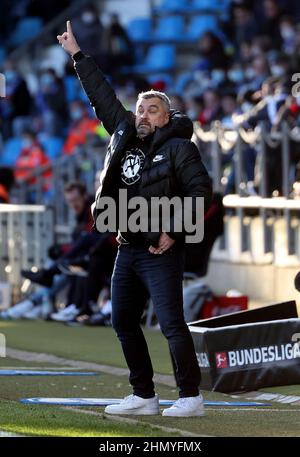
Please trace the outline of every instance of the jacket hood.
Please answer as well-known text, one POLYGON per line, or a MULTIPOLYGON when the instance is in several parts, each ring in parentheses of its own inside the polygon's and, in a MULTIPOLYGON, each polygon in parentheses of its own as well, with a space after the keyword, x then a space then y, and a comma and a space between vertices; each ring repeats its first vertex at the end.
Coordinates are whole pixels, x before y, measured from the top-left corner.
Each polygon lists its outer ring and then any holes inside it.
POLYGON ((171 109, 170 120, 164 127, 156 129, 154 134, 153 143, 153 147, 157 148, 156 147, 168 140, 172 138, 181 138, 190 140, 193 134, 193 124, 189 117, 179 112, 171 109))

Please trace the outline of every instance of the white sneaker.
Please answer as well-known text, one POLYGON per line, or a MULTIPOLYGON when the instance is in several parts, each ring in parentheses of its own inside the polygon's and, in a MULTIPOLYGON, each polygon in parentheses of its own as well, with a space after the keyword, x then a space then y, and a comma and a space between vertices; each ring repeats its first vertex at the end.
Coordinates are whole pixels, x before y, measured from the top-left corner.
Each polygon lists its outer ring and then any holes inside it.
POLYGON ((24 314, 33 308, 34 306, 33 302, 30 300, 25 300, 6 310, 1 313, 1 318, 6 319, 17 319, 22 318, 24 314))
POLYGON ((112 312, 112 305, 111 300, 107 300, 105 304, 101 307, 101 312, 105 315, 110 315, 112 312))
POLYGON ((23 314, 25 315, 21 316, 25 319, 31 320, 35 320, 41 318, 42 316, 42 305, 39 305, 35 306, 30 310, 23 314))
POLYGON ((204 409, 203 398, 201 394, 193 397, 188 397, 180 398, 169 408, 163 410, 162 414, 163 416, 178 417, 185 417, 204 416, 204 409))
POLYGON ((61 322, 65 322, 74 319, 79 313, 79 311, 77 307, 73 304, 56 313, 52 313, 50 316, 52 320, 58 321, 61 322))
POLYGON ((53 314, 62 315, 68 314, 70 311, 75 309, 76 308, 75 304, 70 304, 72 305, 69 305, 61 309, 55 313, 51 313, 53 314))
POLYGON ((157 395, 151 398, 147 399, 142 398, 133 394, 131 394, 123 399, 120 404, 114 405, 110 405, 105 408, 104 412, 110 414, 138 415, 155 415, 159 414, 159 400, 157 395))

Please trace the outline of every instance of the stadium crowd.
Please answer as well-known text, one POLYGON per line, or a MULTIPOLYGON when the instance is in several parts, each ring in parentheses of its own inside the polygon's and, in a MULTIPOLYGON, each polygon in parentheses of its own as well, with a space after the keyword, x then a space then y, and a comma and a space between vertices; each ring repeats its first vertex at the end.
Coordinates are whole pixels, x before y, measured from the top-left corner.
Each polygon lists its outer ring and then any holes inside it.
MULTIPOLYGON (((151 88, 166 90, 171 96, 173 107, 186 113, 204 128, 209 129, 214 121, 220 121, 224 128, 234 128, 238 125, 253 129, 259 122, 264 121, 269 129, 279 129, 283 118, 291 127, 298 126, 300 96, 292 96, 292 77, 299 67, 300 29, 300 7, 297 1, 263 0, 239 0, 223 3, 226 14, 220 17, 216 25, 206 26, 193 45, 193 55, 194 63, 183 71, 175 71, 175 79, 168 73, 141 73, 136 64, 145 48, 142 43, 130 41, 130 24, 126 28, 122 26, 117 15, 112 13, 109 23, 104 26, 101 21, 101 17, 94 4, 86 5, 72 20, 74 32, 83 50, 93 56, 112 82, 124 104, 130 109, 134 108, 134 101, 138 92, 151 88)), ((14 42, 8 31, 8 25, 13 21, 20 21, 21 14, 40 18, 44 25, 71 2, 54 2, 56 7, 38 9, 39 2, 25 0, 21 2, 6 2, 6 20, 1 29, 5 52, 8 56, 2 63, 1 68, 6 78, 6 97, 1 99, 0 106, 1 139, 0 148, 0 165, 13 166, 17 181, 28 180, 31 170, 48 163, 65 154, 71 154, 90 140, 96 144, 101 144, 107 139, 107 134, 96 119, 74 73, 72 63, 54 41, 47 47, 43 58, 33 62, 28 72, 21 74, 16 63, 8 58, 14 42)), ((243 162, 247 181, 251 184, 255 179, 256 148, 250 147, 244 152, 243 162)), ((234 149, 224 159, 224 165, 231 167, 224 193, 233 192, 234 170, 234 149)), ((277 176, 273 176, 269 186, 269 194, 280 187, 277 176)), ((275 159, 280 161, 280 154, 275 151, 269 165, 271 170, 275 159)), ((293 159, 296 165, 299 158, 298 148, 294 148, 293 159)), ((185 36, 180 36, 180 43, 185 43, 185 36)), ((45 183, 45 192, 51 184, 45 183)), ((45 180, 49 179, 49 173, 45 174, 45 180)), ((160 40, 153 38, 152 44, 160 40)), ((296 168, 295 182, 298 177, 296 168)))
MULTIPOLYGON (((296 0, 237 0, 224 2, 224 9, 216 24, 204 29, 193 44, 193 64, 188 68, 155 74, 139 71, 138 67, 146 51, 145 43, 134 42, 129 25, 123 26, 117 14, 112 14, 109 23, 104 25, 94 2, 87 4, 71 18, 74 33, 83 50, 94 58, 104 71, 126 107, 133 110, 138 92, 152 88, 166 91, 171 98, 173 108, 184 112, 204 130, 208 130, 218 120, 225 129, 234 129, 239 125, 252 130, 263 121, 268 130, 274 132, 279 130, 284 119, 291 128, 300 127, 300 96, 292 91, 292 76, 299 69, 300 33, 300 3, 296 0)), ((4 1, 5 14, 1 15, 0 33, 3 58, 0 68, 6 79, 6 97, 0 99, 0 170, 0 198, 7 204, 14 177, 7 179, 9 167, 13 171, 16 182, 35 183, 30 173, 40 166, 49 165, 62 156, 71 155, 90 144, 102 146, 108 136, 92 111, 75 75, 72 63, 56 43, 55 34, 65 26, 61 23, 53 32, 42 58, 32 62, 28 73, 20 72, 20 65, 8 56, 20 43, 10 31, 12 24, 21 22, 24 16, 38 18, 44 26, 70 5, 70 1, 44 1, 41 9, 35 0, 24 0, 16 2, 4 1)), ((104 239, 100 234, 91 234, 87 228, 89 196, 81 183, 70 183, 65 189, 66 201, 76 214, 78 227, 67 252, 53 247, 49 253, 49 264, 37 272, 23 271, 23 276, 42 287, 20 304, 1 314, 1 318, 42 317, 79 324, 84 323, 106 325, 109 321, 109 295, 104 299, 100 309, 96 303, 100 290, 108 290, 116 246, 110 237, 104 239), (64 311, 55 311, 54 306, 56 294, 69 282, 69 293, 64 311), (102 271, 102 278, 96 285, 91 283, 95 271, 102 271), (86 222, 80 225, 80 217, 86 222)), ((281 179, 280 171, 281 154, 280 147, 267 150, 268 194, 280 193, 281 179)), ((243 151, 243 166, 246 177, 248 195, 256 194, 256 165, 258 153, 256 145, 248 145, 243 151)), ((223 168, 229 167, 223 193, 233 193, 235 178, 235 147, 222 158, 223 168)), ((216 204, 217 229, 207 246, 207 262, 214 240, 223 231, 220 219, 222 208, 216 204)), ((300 180, 300 151, 297 143, 293 143, 294 181, 300 180)), ((51 168, 43 173, 43 190, 46 196, 53 184, 51 168)), ((181 46, 186 41, 183 35, 180 39, 181 46)), ((190 266, 195 272, 200 266, 190 266)), ((204 276, 207 271, 203 271, 197 276, 204 276)))

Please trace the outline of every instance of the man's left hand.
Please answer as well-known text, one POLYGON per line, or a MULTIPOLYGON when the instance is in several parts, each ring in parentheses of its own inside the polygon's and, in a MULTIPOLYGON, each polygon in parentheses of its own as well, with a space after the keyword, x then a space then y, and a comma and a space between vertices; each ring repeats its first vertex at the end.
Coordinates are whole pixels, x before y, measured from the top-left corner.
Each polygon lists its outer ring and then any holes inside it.
POLYGON ((150 252, 153 254, 162 254, 170 248, 175 242, 175 240, 174 240, 167 235, 166 233, 162 233, 160 236, 158 244, 158 247, 153 247, 152 244, 149 248, 149 252, 150 252))

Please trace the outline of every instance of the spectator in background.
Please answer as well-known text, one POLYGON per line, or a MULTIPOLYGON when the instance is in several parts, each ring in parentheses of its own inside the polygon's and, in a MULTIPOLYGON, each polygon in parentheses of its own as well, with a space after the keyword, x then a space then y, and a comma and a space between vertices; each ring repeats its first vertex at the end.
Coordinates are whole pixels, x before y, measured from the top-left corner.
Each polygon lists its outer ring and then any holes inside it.
POLYGON ((296 127, 294 126, 299 126, 300 116, 300 101, 299 97, 294 97, 291 95, 286 97, 284 104, 280 107, 277 113, 273 126, 273 131, 280 130, 283 121, 286 121, 291 128, 296 127))
POLYGON ((0 204, 6 204, 10 203, 10 197, 9 193, 14 184, 15 179, 13 169, 12 169, 8 167, 0 167, 0 204))
MULTIPOLYGON (((280 131, 284 121, 288 126, 291 129, 295 128, 299 128, 300 122, 300 100, 299 96, 295 97, 292 95, 287 95, 291 93, 290 83, 292 83, 288 80, 284 83, 288 85, 285 98, 284 104, 281 105, 278 111, 272 128, 272 132, 280 131)), ((290 136, 289 140, 290 144, 290 159, 292 167, 290 169, 290 176, 293 172, 293 177, 292 190, 290 196, 295 199, 300 199, 300 143, 291 136, 290 136)))
POLYGON ((102 288, 110 284, 110 278, 112 273, 117 244, 115 238, 116 234, 108 233, 99 234, 95 232, 91 232, 92 221, 91 220, 90 199, 87 193, 85 186, 78 182, 71 182, 65 188, 65 198, 69 207, 76 213, 77 226, 73 233, 73 240, 67 252, 61 255, 56 255, 56 259, 50 268, 44 268, 34 272, 26 270, 22 270, 22 275, 31 281, 49 288, 49 294, 54 295, 53 288, 56 294, 58 278, 66 274, 70 285, 67 301, 67 305, 64 309, 50 315, 52 320, 63 322, 76 320, 77 315, 81 314, 86 315, 91 315, 96 308, 97 299, 102 288), (76 271, 73 266, 77 266, 76 271), (86 276, 81 275, 85 272, 86 276), (76 274, 77 271, 82 274, 76 274))
POLYGON ((37 122, 41 117, 42 124, 39 129, 51 136, 62 136, 65 127, 68 119, 67 105, 65 97, 65 91, 63 81, 58 77, 53 69, 48 69, 41 72, 39 83, 39 89, 35 97, 35 103, 37 111, 37 122))
POLYGON ((229 22, 225 26, 225 31, 228 35, 233 43, 236 51, 236 57, 239 58, 240 56, 240 47, 241 43, 246 42, 251 42, 258 33, 258 25, 250 5, 244 1, 238 3, 234 3, 232 7, 232 17, 229 22))
POLYGON ((48 287, 52 286, 53 279, 56 274, 62 274, 57 264, 66 261, 67 259, 77 257, 83 253, 85 254, 90 245, 100 235, 96 233, 91 233, 93 222, 90 208, 92 200, 89 196, 85 185, 76 181, 69 183, 65 186, 64 193, 65 199, 68 206, 75 214, 76 220, 76 226, 72 234, 72 243, 69 245, 60 247, 58 246, 53 247, 50 252, 52 258, 57 258, 51 268, 45 269, 41 269, 36 272, 32 272, 31 270, 22 270, 22 275, 33 282, 48 287), (90 235, 95 235, 95 237, 90 237, 90 235))
POLYGON ((217 90, 209 89, 204 92, 203 97, 203 109, 198 118, 199 122, 203 125, 208 125, 215 120, 219 120, 222 116, 222 110, 220 100, 220 96, 217 90))
POLYGON ((229 60, 225 53, 221 40, 212 32, 208 31, 202 35, 198 42, 198 48, 200 56, 199 62, 195 65, 194 70, 212 70, 215 68, 226 69, 228 66, 229 60))
POLYGON ((284 77, 290 78, 292 73, 292 69, 290 65, 290 59, 284 54, 279 54, 278 56, 274 58, 271 64, 270 69, 271 74, 273 77, 282 78, 286 78, 284 77))
POLYGON ((83 102, 79 100, 71 102, 69 108, 71 123, 67 137, 63 147, 63 154, 71 154, 75 151, 77 147, 86 144, 90 135, 97 135, 97 129, 100 125, 98 120, 90 117, 87 108, 83 102))
MULTIPOLYGON (((72 304, 72 297, 75 286, 76 280, 70 276, 63 275, 57 266, 60 262, 88 253, 88 248, 94 240, 89 238, 93 222, 90 208, 91 200, 88 195, 85 185, 79 182, 76 181, 66 184, 64 194, 67 205, 75 214, 76 225, 72 233, 72 242, 68 245, 53 245, 48 249, 49 261, 52 260, 52 266, 40 269, 36 272, 29 270, 22 270, 22 275, 26 278, 42 286, 27 298, 13 307, 0 313, 0 318, 5 319, 17 319, 23 317, 29 319, 46 318, 53 310, 53 303, 58 292, 68 284, 69 290, 67 303, 72 304)), ((68 312, 74 315, 78 313, 72 306, 68 312)), ((101 235, 95 234, 95 240, 101 235)))
MULTIPOLYGON (((15 174, 17 182, 26 182, 28 185, 37 183, 37 178, 31 176, 34 171, 39 167, 47 165, 50 165, 50 161, 46 154, 39 143, 34 132, 28 130, 23 133, 22 138, 22 146, 19 157, 17 158, 15 166, 15 174)), ((43 190, 46 191, 51 187, 52 171, 48 170, 43 173, 43 190)))
POLYGON ((237 106, 237 102, 235 93, 227 92, 228 93, 224 93, 221 99, 221 107, 223 114, 221 121, 225 128, 232 128, 234 127, 234 123, 232 117, 232 115, 236 112, 237 106))
POLYGON ((244 87, 246 89, 259 90, 264 82, 270 75, 269 63, 265 55, 261 54, 254 57, 251 63, 247 67, 245 71, 245 75, 247 80, 248 81, 244 87))
POLYGON ((300 46, 300 24, 298 23, 296 27, 296 41, 294 57, 294 58, 298 65, 299 64, 300 46))
POLYGON ((284 103, 287 96, 283 87, 281 78, 273 76, 268 78, 263 82, 261 86, 261 90, 256 94, 264 103, 259 111, 253 116, 249 118, 250 124, 255 127, 259 121, 265 121, 268 128, 270 128, 274 125, 278 111, 284 103))
POLYGON ((251 47, 252 41, 250 40, 245 40, 240 43, 239 52, 239 63, 243 65, 248 64, 251 60, 252 56, 251 51, 251 47))
MULTIPOLYGON (((71 300, 69 295, 69 302, 76 306, 71 308, 72 312, 65 313, 65 311, 59 312, 51 315, 52 320, 67 322, 83 323, 88 320, 90 316, 97 312, 97 301, 100 293, 103 288, 108 286, 110 289, 110 282, 113 270, 115 258, 117 253, 117 247, 116 234, 110 233, 93 233, 88 234, 85 238, 91 242, 86 245, 85 251, 82 251, 81 257, 74 258, 72 252, 70 252, 67 261, 64 259, 60 259, 60 270, 64 273, 73 275, 73 282, 77 286, 73 291, 71 300), (82 277, 76 275, 76 271, 85 272, 86 276, 82 277), (81 268, 73 268, 78 264, 81 268)), ((74 252, 75 245, 72 251, 74 252)))
POLYGON ((295 22, 293 18, 294 17, 286 16, 282 16, 280 20, 280 33, 282 41, 282 49, 287 55, 291 55, 295 53, 296 44, 297 40, 297 31, 295 22))
POLYGON ((220 88, 224 87, 229 84, 229 82, 227 77, 227 73, 224 69, 220 68, 216 68, 211 71, 211 75, 212 87, 215 88, 220 88))
POLYGON ((199 117, 201 112, 202 112, 204 106, 203 103, 203 97, 200 95, 194 95, 194 96, 187 98, 185 102, 186 106, 186 113, 189 118, 193 121, 199 121, 199 117))
POLYGON ((98 12, 96 8, 93 4, 83 6, 80 16, 76 17, 72 20, 72 25, 74 32, 80 41, 83 52, 88 52, 96 61, 100 65, 107 71, 108 69, 108 64, 106 55, 107 51, 105 48, 104 30, 99 18, 98 12))
POLYGON ((3 31, 4 41, 6 44, 8 50, 11 51, 14 46, 10 42, 10 37, 12 32, 15 28, 17 23, 22 20, 22 18, 26 17, 27 0, 1 0, 1 19, 3 18, 3 24, 1 20, 1 31, 3 31), (2 28, 2 25, 4 25, 4 28, 2 28))
MULTIPOLYGON (((275 77, 269 77, 262 84, 261 89, 258 93, 261 101, 259 110, 251 116, 248 120, 249 125, 253 128, 260 122, 264 122, 265 127, 270 130, 275 123, 277 118, 277 114, 281 107, 285 102, 287 96, 281 78, 275 77)), ((277 142, 274 143, 270 142, 266 142, 265 159, 265 173, 266 191, 268 196, 274 196, 282 193, 282 163, 281 144, 277 142)))
POLYGON ((109 73, 114 79, 114 74, 119 72, 120 66, 129 66, 133 64, 134 60, 134 49, 125 29, 123 27, 119 21, 118 13, 113 13, 110 18, 110 23, 107 27, 105 32, 107 43, 107 53, 109 69, 109 73))
POLYGON ((282 43, 282 37, 280 31, 280 22, 282 15, 283 17, 283 12, 279 4, 278 0, 263 0, 263 10, 264 18, 262 22, 261 28, 265 34, 272 38, 273 43, 278 49, 282 43))
POLYGON ((231 84, 236 92, 239 92, 242 87, 245 83, 245 79, 246 77, 244 69, 242 65, 238 63, 234 63, 228 71, 228 79, 231 84))
POLYGON ((21 134, 24 129, 29 127, 30 120, 29 119, 29 115, 31 111, 32 104, 32 100, 25 81, 18 72, 12 61, 6 61, 4 64, 4 73, 6 81, 6 97, 0 99, 0 126, 2 131, 3 139, 5 140, 12 136, 17 136, 21 134))
POLYGON ((177 94, 174 94, 170 96, 171 108, 175 110, 175 111, 179 111, 184 114, 186 114, 186 104, 184 99, 181 95, 177 94))

